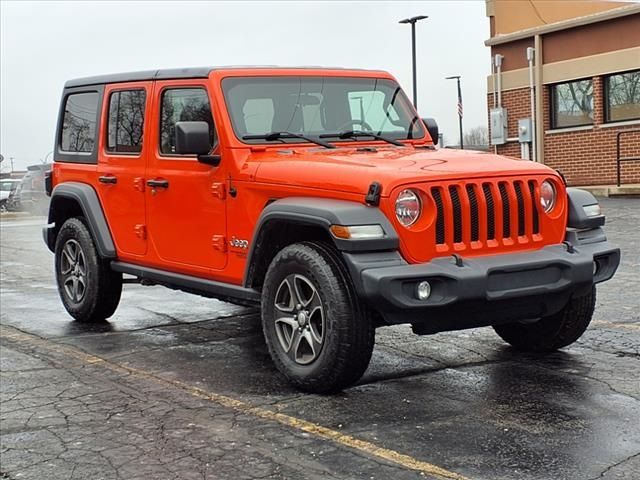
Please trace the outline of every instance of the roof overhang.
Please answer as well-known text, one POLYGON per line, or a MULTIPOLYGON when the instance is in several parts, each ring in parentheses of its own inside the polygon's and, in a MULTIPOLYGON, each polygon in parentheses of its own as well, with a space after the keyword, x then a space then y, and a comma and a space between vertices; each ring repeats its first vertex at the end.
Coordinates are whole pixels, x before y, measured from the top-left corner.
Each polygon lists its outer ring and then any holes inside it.
POLYGON ((589 15, 540 26, 493 37, 485 41, 485 46, 494 46, 532 37, 536 35, 541 35, 557 31, 609 20, 635 14, 640 14, 640 4, 633 4, 589 15))

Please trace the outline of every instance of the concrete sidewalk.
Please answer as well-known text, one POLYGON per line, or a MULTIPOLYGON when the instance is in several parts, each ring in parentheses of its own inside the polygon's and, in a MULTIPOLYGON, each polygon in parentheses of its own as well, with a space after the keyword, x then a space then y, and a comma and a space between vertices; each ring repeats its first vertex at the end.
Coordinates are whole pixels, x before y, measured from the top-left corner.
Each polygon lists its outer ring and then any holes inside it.
POLYGON ((640 184, 624 184, 620 186, 614 185, 601 185, 579 186, 574 187, 586 190, 592 193, 593 195, 601 197, 620 196, 640 196, 640 184))

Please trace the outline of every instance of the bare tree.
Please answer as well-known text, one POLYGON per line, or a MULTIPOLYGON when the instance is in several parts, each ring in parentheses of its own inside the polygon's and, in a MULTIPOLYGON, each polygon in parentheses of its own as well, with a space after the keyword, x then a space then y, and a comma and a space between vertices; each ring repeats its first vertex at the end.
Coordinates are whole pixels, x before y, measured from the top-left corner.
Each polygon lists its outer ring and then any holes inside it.
POLYGON ((486 126, 480 126, 473 128, 464 133, 463 139, 465 148, 469 147, 470 148, 487 147, 489 144, 489 137, 488 130, 486 126))

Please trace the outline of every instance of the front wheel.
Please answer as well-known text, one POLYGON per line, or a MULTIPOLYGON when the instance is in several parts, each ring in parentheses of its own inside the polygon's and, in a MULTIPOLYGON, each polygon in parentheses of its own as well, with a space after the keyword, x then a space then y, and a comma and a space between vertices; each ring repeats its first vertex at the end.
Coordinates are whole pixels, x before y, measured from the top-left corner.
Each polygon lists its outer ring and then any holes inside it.
POLYGON ((267 272, 262 293, 262 324, 267 346, 277 368, 299 389, 316 393, 325 393, 337 391, 354 383, 362 376, 370 361, 374 342, 375 330, 370 320, 361 307, 351 286, 348 276, 337 255, 330 247, 320 243, 306 242, 288 246, 278 253, 271 263, 267 272))
POLYGON ((533 323, 516 323, 494 326, 493 328, 500 337, 515 348, 522 351, 545 352, 553 351, 571 344, 581 337, 590 323, 595 308, 596 290, 594 285, 590 293, 583 296, 572 298, 566 306, 556 314, 544 317, 533 323))
POLYGON ((89 230, 81 218, 70 218, 62 226, 57 237, 55 249, 55 266, 58 288, 61 299, 68 313, 77 320, 81 322, 92 322, 101 321, 109 317, 115 312, 120 299, 122 288, 122 274, 112 271, 107 261, 100 258, 89 230))

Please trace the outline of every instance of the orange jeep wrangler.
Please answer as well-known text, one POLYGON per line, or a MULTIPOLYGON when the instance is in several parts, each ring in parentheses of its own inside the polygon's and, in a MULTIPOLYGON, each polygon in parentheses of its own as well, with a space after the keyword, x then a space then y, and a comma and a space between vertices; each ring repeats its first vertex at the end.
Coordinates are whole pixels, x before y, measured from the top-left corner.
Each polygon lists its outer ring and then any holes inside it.
POLYGON ((410 323, 417 335, 489 325, 517 350, 550 351, 569 345, 581 336, 589 324, 595 305, 595 284, 610 279, 618 267, 621 252, 607 241, 602 228, 605 219, 595 198, 587 192, 566 187, 561 175, 544 165, 481 152, 435 149, 438 129, 433 119, 421 119, 394 78, 384 71, 307 68, 222 68, 161 70, 100 76, 69 81, 64 88, 58 122, 53 171, 46 184, 52 199, 44 239, 54 256, 59 293, 66 310, 79 322, 99 321, 112 316, 119 302, 125 273, 140 281, 261 308, 265 340, 276 367, 298 388, 314 392, 333 392, 358 381, 370 362, 376 326, 410 323))

